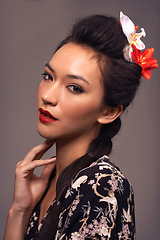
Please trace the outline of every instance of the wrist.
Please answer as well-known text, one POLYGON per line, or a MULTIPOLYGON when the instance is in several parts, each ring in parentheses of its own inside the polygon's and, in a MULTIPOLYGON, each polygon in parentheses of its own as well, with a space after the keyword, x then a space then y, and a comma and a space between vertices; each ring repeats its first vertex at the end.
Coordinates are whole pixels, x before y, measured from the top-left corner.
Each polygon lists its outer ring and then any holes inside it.
POLYGON ((30 217, 32 213, 32 209, 28 209, 30 210, 16 208, 14 205, 12 205, 8 213, 8 217, 11 218, 13 218, 20 221, 21 222, 28 222, 30 217))
POLYGON ((26 215, 27 213, 27 215, 32 213, 32 212, 34 208, 35 207, 30 207, 32 206, 25 208, 27 207, 22 206, 22 204, 18 205, 20 204, 13 201, 10 209, 12 213, 13 212, 14 212, 20 215, 26 215))

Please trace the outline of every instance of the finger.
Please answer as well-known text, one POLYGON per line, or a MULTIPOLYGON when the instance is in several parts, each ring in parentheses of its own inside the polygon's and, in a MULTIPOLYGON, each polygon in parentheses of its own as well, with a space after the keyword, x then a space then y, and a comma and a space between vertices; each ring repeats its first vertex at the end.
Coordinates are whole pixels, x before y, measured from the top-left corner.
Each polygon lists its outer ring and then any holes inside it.
POLYGON ((28 163, 29 164, 22 165, 18 165, 20 166, 16 168, 16 175, 20 175, 21 177, 25 177, 37 167, 44 166, 52 163, 56 161, 55 158, 51 158, 51 159, 40 160, 36 160, 28 163))
POLYGON ((51 176, 52 173, 55 167, 56 163, 57 162, 52 162, 54 163, 51 163, 45 166, 45 167, 41 175, 41 177, 47 180, 48 181, 50 176, 51 176))
POLYGON ((52 147, 54 143, 54 139, 53 141, 50 141, 46 140, 46 141, 35 147, 30 150, 30 151, 25 157, 22 162, 22 165, 30 162, 36 159, 40 159, 48 149, 52 147))
POLYGON ((22 161, 19 161, 16 166, 16 168, 20 167, 18 166, 22 164, 22 161))

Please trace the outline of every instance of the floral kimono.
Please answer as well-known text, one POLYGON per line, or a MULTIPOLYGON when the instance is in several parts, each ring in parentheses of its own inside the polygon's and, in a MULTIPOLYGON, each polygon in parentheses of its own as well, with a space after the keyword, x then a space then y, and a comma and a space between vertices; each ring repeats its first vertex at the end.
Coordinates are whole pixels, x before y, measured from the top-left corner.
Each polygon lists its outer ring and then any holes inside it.
MULTIPOLYGON (((81 170, 72 181, 61 204, 61 210, 59 216, 59 220, 55 239, 73 240, 94 239, 111 240, 122 239, 124 240, 135 239, 135 230, 134 207, 134 198, 132 189, 129 182, 121 172, 114 164, 110 162, 107 156, 103 156, 93 163, 88 167, 81 170)), ((53 202, 41 224, 38 227, 38 219, 40 211, 40 206, 37 205, 31 217, 25 240, 30 240, 35 238, 36 234, 40 229, 54 203, 53 202)))

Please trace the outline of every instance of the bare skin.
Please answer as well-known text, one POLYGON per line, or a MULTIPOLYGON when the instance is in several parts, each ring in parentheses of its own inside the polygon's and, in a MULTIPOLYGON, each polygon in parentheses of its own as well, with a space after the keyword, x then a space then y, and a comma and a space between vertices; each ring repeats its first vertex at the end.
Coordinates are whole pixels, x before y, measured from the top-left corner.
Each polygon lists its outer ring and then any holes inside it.
POLYGON ((25 157, 23 160, 18 163, 16 168, 15 185, 15 189, 13 201, 11 208, 8 214, 6 229, 4 237, 5 240, 20 240, 24 239, 24 237, 29 219, 32 212, 36 204, 41 198, 48 184, 49 178, 55 166, 55 158, 50 159, 40 160, 44 153, 53 145, 53 141, 45 141, 45 142, 32 149, 25 157), (45 167, 40 177, 35 176, 33 172, 34 169, 40 166, 45 166, 45 167))
POLYGON ((85 142, 86 143, 81 144, 81 148, 77 146, 79 150, 78 155, 76 150, 73 154, 72 148, 73 150, 72 142, 65 145, 67 146, 61 146, 62 154, 58 154, 58 147, 57 152, 58 159, 50 159, 40 160, 44 153, 53 145, 53 141, 46 141, 31 150, 26 156, 23 160, 18 163, 16 168, 15 185, 15 189, 13 202, 10 210, 8 215, 4 240, 23 240, 25 235, 27 226, 32 212, 35 206, 41 198, 47 187, 49 178, 55 166, 58 170, 56 175, 53 179, 47 192, 41 204, 41 208, 40 212, 39 223, 41 222, 49 207, 54 198, 56 198, 56 183, 60 173, 64 170, 65 167, 69 164, 75 159, 85 154, 86 150, 86 145, 89 140, 85 142), (40 177, 34 176, 33 170, 39 166, 45 166, 43 173, 40 177), (64 158, 69 160, 64 163, 64 158), (66 148, 71 150, 66 152, 66 148), (14 228, 17 231, 13 231, 14 228))
POLYGON ((106 124, 112 122, 121 114, 123 109, 120 105, 116 107, 104 107, 103 102, 104 91, 101 81, 101 73, 93 52, 91 49, 73 44, 68 43, 55 53, 45 70, 44 77, 39 87, 37 100, 38 102, 38 130, 40 135, 48 140, 34 148, 28 153, 24 159, 17 164, 15 175, 15 188, 13 202, 10 210, 8 214, 7 222, 4 240, 23 240, 25 235, 28 223, 32 212, 35 206, 42 197, 48 185, 49 178, 56 165, 56 174, 50 185, 46 194, 41 204, 39 223, 41 222, 48 208, 53 200, 56 196, 56 183, 59 176, 64 169, 76 159, 77 159, 85 154, 91 141, 98 136, 102 124, 106 124), (39 108, 49 112, 58 120, 47 123, 40 120, 41 113, 39 108), (56 146, 56 158, 40 160, 43 155, 55 142, 56 146), (33 171, 37 166, 45 166, 41 176, 37 178, 33 171))
POLYGON ((50 186, 46 194, 41 203, 40 209, 39 224, 41 223, 46 213, 52 202, 56 197, 56 177, 54 177, 50 184, 50 186))

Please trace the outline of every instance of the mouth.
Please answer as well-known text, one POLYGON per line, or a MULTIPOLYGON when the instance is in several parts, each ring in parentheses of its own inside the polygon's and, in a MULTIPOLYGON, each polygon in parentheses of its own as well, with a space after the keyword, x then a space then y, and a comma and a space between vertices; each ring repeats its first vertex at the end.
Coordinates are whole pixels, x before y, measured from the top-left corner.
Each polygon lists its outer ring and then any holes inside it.
POLYGON ((42 123, 49 123, 57 121, 58 119, 53 116, 50 112, 41 108, 39 108, 39 112, 40 112, 39 118, 42 123))

